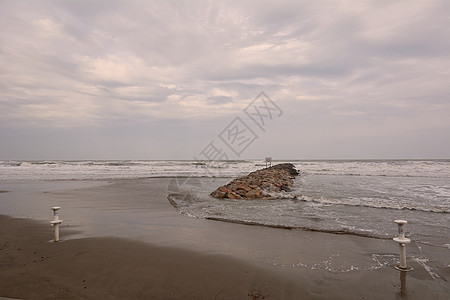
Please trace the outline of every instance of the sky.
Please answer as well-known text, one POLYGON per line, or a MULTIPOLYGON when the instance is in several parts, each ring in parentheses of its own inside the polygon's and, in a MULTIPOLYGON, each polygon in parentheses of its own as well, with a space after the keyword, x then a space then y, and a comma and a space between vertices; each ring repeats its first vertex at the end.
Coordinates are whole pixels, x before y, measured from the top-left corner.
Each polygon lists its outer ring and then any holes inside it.
POLYGON ((163 159, 257 159, 269 156, 276 159, 450 159, 450 1, 201 1, 82 1, 40 1, 0 0, 0 160, 163 159))

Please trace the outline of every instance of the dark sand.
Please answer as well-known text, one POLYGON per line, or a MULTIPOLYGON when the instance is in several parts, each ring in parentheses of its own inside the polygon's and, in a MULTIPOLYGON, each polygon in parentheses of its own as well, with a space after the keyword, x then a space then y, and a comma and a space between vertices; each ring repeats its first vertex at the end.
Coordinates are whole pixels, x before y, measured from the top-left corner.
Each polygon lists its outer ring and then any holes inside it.
POLYGON ((297 299, 305 294, 305 290, 300 283, 283 277, 241 261, 220 255, 206 255, 180 249, 160 247, 120 238, 90 238, 69 240, 58 243, 48 242, 48 226, 24 219, 16 219, 0 216, 0 295, 4 297, 31 299, 175 299, 260 299, 263 294, 274 299, 290 298, 297 299))
POLYGON ((407 274, 402 290, 401 273, 393 268, 398 261, 398 247, 395 242, 355 236, 268 228, 189 218, 178 214, 167 200, 167 179, 119 181, 109 185, 80 188, 51 189, 42 182, 43 189, 22 192, 14 190, 0 197, 0 211, 14 215, 17 211, 39 220, 41 212, 50 220, 51 213, 49 209, 53 204, 63 206, 61 213, 64 222, 61 231, 62 243, 51 243, 52 231, 49 220, 44 222, 0 216, 0 297, 28 299, 332 299, 450 299, 450 266, 448 250, 424 245, 408 245, 408 264, 416 269, 407 274), (431 273, 413 258, 429 257, 424 266, 431 267, 431 273), (85 237, 95 230, 95 237, 85 237), (129 235, 132 239, 120 238, 129 235))

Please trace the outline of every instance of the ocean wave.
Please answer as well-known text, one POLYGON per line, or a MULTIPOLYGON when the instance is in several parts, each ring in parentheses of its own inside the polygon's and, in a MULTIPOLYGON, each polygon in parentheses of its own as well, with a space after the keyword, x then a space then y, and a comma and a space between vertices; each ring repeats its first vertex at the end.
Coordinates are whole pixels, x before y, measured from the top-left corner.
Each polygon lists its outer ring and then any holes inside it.
MULTIPOLYGON (((237 160, 209 163, 205 161, 187 160, 168 160, 164 161, 154 160, 71 160, 67 161, 59 160, 24 161, 0 161, 0 178, 15 179, 31 179, 35 178, 48 180, 102 178, 135 178, 168 176, 235 177, 242 176, 266 166, 263 160, 237 160)), ((302 177, 310 175, 361 177, 365 176, 374 177, 415 177, 444 178, 443 181, 450 177, 450 161, 328 161, 291 161, 301 173, 302 177)))
POLYGON ((56 161, 55 161, 29 161, 28 163, 32 165, 55 165, 60 163, 56 161))
POLYGON ((367 160, 347 161, 343 161, 317 161, 295 162, 296 168, 308 174, 319 175, 354 176, 375 176, 398 177, 437 177, 450 178, 450 160, 397 160, 373 161, 367 160))
POLYGON ((18 167, 22 165, 22 162, 18 161, 0 161, 0 166, 13 167, 18 167))
POLYGON ((294 199, 300 201, 309 202, 313 202, 321 204, 334 205, 343 205, 357 207, 365 207, 381 209, 407 210, 427 212, 448 214, 450 211, 448 207, 434 207, 416 206, 412 206, 410 202, 409 206, 403 205, 399 205, 395 202, 391 201, 389 203, 383 202, 376 203, 376 199, 370 199, 370 202, 361 202, 367 199, 362 198, 354 199, 350 198, 340 199, 334 199, 322 197, 313 197, 301 195, 298 194, 294 199))
POLYGON ((450 178, 450 174, 444 173, 446 174, 426 174, 422 173, 416 174, 403 174, 381 173, 366 173, 362 172, 360 173, 354 173, 338 172, 330 170, 324 171, 326 172, 320 171, 306 171, 302 170, 302 175, 312 175, 331 176, 329 175, 336 176, 353 176, 358 177, 356 176, 365 177, 392 177, 403 178, 401 177, 409 178, 407 177, 416 178, 422 178, 420 177, 429 178, 450 178))
MULTIPOLYGON (((268 227, 289 230, 299 230, 359 236, 363 237, 390 240, 396 233, 396 227, 392 220, 403 218, 411 221, 409 228, 414 234, 414 241, 420 243, 432 243, 438 245, 442 244, 442 238, 449 229, 446 223, 448 211, 433 211, 436 222, 428 224, 430 209, 407 207, 394 207, 379 205, 367 205, 360 203, 343 203, 334 199, 319 198, 302 196, 294 193, 287 194, 271 199, 255 199, 247 200, 225 199, 216 199, 212 197, 205 191, 200 189, 196 190, 177 190, 177 193, 169 193, 167 199, 181 214, 189 217, 255 226, 268 227), (373 209, 385 209, 385 211, 374 211, 373 209)), ((407 236, 411 237, 411 233, 407 231, 407 236)))
POLYGON ((188 209, 198 200, 194 195, 187 193, 174 193, 167 196, 168 201, 182 214, 191 217, 210 220, 232 223, 246 225, 266 227, 289 230, 301 230, 315 232, 321 232, 335 234, 343 234, 379 239, 390 239, 390 238, 372 231, 359 228, 359 229, 352 226, 341 226, 335 229, 329 228, 323 228, 312 226, 297 225, 281 223, 276 223, 265 220, 253 220, 245 218, 234 218, 219 212, 210 212, 206 214, 202 211, 194 209, 188 209))

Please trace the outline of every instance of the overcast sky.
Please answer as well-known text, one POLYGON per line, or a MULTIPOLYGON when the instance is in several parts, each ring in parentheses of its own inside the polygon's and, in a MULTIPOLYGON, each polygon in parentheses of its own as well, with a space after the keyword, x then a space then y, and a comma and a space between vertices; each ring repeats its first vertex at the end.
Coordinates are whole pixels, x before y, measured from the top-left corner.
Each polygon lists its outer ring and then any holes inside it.
MULTIPOLYGON (((276 159, 450 158, 450 1, 113 1, 10 1, 0 0, 0 159, 201 159, 214 153, 226 154, 228 158, 258 158, 270 156, 276 159), (273 110, 265 110, 265 117, 244 113, 258 104, 260 91, 273 101, 264 100, 273 110), (234 151, 229 130, 239 128, 248 134, 240 139, 239 151, 234 151), (262 118, 266 121, 262 127, 257 124, 262 118)), ((265 107, 259 105, 261 115, 265 107)))

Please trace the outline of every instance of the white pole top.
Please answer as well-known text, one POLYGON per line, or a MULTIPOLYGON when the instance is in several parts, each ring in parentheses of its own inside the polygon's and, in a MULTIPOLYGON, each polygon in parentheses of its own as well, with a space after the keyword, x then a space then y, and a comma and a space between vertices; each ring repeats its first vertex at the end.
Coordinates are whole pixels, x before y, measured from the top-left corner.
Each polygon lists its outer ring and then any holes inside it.
POLYGON ((62 207, 58 207, 57 206, 50 208, 55 211, 56 210, 58 210, 62 207))
POLYGON ((393 238, 393 240, 401 244, 407 244, 411 242, 412 241, 408 238, 395 237, 397 238, 393 238))
POLYGON ((395 220, 393 221, 397 224, 405 224, 408 222, 405 220, 395 220))

